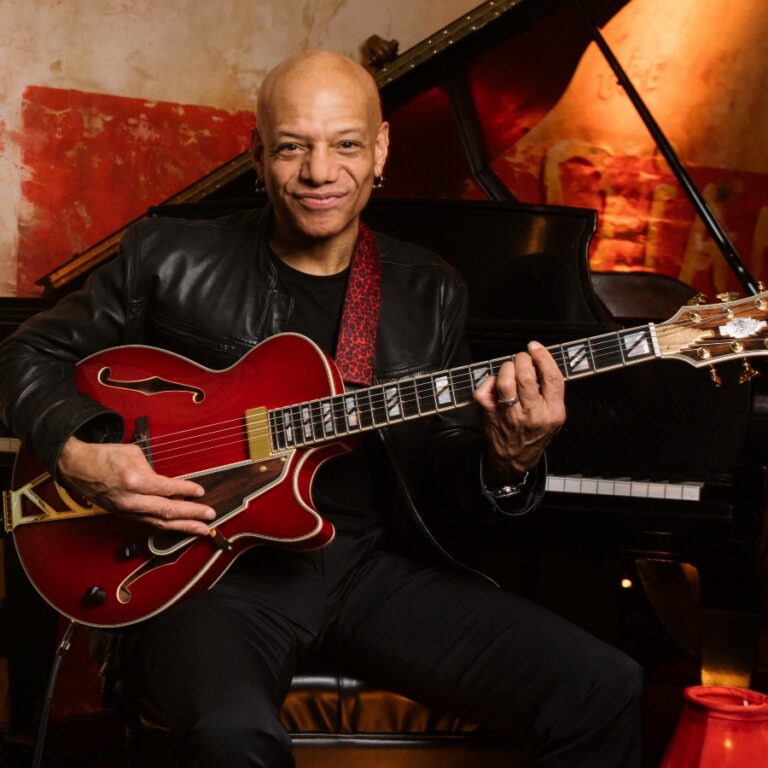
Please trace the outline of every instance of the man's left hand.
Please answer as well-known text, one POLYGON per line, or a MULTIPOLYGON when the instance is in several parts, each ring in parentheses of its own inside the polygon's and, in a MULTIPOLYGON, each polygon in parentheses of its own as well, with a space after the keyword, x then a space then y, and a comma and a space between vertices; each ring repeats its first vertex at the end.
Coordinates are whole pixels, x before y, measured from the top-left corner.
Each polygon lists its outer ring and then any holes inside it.
POLYGON ((501 481, 531 469, 538 463, 546 446, 565 421, 564 380, 557 365, 549 352, 543 345, 535 341, 528 344, 528 351, 516 354, 513 361, 505 362, 496 376, 487 378, 475 391, 474 398, 483 408, 487 442, 486 459, 489 472, 501 481))

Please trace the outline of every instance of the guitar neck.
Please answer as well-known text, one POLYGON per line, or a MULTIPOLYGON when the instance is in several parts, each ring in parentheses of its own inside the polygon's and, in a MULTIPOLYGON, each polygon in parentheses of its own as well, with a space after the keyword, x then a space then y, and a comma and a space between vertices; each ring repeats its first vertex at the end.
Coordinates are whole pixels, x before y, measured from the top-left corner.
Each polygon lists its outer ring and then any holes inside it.
MULTIPOLYGON (((485 379, 498 373, 503 363, 513 359, 512 355, 434 373, 430 373, 271 410, 269 414, 270 434, 273 446, 277 451, 309 446, 394 424, 466 406, 473 401, 473 392, 485 379)), ((660 356, 654 323, 552 346, 548 348, 566 380, 576 379, 646 361, 660 356)))

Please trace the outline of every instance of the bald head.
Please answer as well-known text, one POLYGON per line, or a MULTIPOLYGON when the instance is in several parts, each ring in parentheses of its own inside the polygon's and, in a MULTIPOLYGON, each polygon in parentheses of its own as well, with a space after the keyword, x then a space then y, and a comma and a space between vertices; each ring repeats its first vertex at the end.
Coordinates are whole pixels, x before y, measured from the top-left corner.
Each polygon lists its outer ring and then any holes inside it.
POLYGON ((275 67, 265 78, 258 100, 258 119, 253 148, 255 166, 273 206, 274 224, 273 249, 288 263, 299 265, 296 254, 318 253, 335 254, 330 261, 336 266, 343 266, 350 256, 358 231, 358 217, 369 198, 375 181, 382 176, 388 152, 388 125, 383 121, 377 87, 369 73, 346 56, 323 50, 311 50, 293 56, 275 67))
POLYGON ((329 87, 346 90, 348 94, 356 94, 365 104, 365 109, 373 125, 378 126, 382 120, 381 105, 377 86, 369 72, 347 56, 331 51, 320 49, 311 49, 294 55, 275 66, 265 77, 258 96, 257 109, 258 125, 272 124, 275 109, 280 103, 282 94, 295 94, 305 92, 316 92, 329 87))

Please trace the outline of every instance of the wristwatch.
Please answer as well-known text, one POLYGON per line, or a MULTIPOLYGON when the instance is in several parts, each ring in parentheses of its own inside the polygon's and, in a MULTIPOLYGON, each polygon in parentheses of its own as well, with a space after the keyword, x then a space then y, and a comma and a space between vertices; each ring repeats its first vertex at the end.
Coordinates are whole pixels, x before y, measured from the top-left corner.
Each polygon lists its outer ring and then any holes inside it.
POLYGON ((488 496, 495 500, 500 500, 512 497, 520 494, 524 489, 529 477, 530 472, 526 471, 518 481, 505 484, 495 488, 488 488, 483 482, 483 490, 488 496))

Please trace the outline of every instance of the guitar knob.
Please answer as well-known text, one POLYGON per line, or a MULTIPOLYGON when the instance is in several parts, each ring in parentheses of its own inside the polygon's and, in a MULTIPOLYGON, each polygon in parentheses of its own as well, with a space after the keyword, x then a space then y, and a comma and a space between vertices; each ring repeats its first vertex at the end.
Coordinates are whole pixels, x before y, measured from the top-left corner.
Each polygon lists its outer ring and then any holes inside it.
POLYGON ((102 604, 106 599, 107 594, 105 588, 95 585, 87 589, 84 596, 86 602, 92 606, 97 606, 102 604))
POLYGON ((126 560, 130 560, 137 556, 139 547, 135 540, 128 540, 120 549, 119 555, 121 559, 126 560))
POLYGON ((707 302, 707 298, 703 293, 698 293, 690 298, 686 303, 687 306, 696 306, 708 303, 707 302))
POLYGON ((710 373, 710 378, 713 384, 718 388, 722 386, 722 381, 714 366, 710 366, 709 375, 710 373))
POLYGON ((738 292, 723 292, 716 294, 716 298, 720 301, 724 303, 734 301, 742 297, 738 292))

